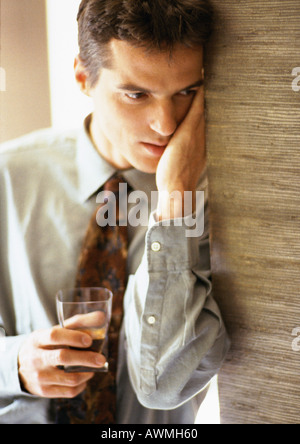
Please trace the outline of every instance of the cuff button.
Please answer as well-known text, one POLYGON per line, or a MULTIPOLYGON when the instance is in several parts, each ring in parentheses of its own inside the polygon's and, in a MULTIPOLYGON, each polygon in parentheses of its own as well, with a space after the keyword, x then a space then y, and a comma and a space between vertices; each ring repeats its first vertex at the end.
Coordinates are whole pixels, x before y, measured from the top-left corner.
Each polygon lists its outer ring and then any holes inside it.
POLYGON ((151 246, 151 250, 154 252, 159 252, 161 249, 161 244, 158 242, 153 242, 151 246))
POLYGON ((154 325, 156 323, 156 319, 155 316, 149 316, 147 319, 148 324, 150 325, 154 325))

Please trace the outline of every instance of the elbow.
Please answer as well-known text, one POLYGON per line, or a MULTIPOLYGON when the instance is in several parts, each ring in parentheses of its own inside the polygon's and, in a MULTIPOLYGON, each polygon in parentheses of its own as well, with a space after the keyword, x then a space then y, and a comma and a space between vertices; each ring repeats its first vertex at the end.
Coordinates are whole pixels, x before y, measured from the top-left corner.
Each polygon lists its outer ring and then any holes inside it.
POLYGON ((153 384, 149 384, 149 378, 145 379, 141 378, 139 389, 135 390, 139 403, 145 408, 153 410, 172 410, 176 409, 200 393, 205 392, 211 379, 215 374, 214 370, 209 372, 200 370, 196 370, 191 377, 183 382, 178 373, 172 374, 170 371, 161 375, 153 380, 153 384))
POLYGON ((172 410, 180 406, 182 403, 180 396, 174 386, 174 378, 167 377, 163 374, 159 375, 155 369, 144 369, 140 369, 139 377, 132 380, 136 395, 139 402, 145 408, 153 410, 172 410), (171 380, 173 379, 173 384, 169 385, 171 380))
POLYGON ((230 343, 224 330, 216 340, 214 346, 200 359, 195 357, 196 351, 181 357, 178 355, 176 360, 172 360, 165 369, 154 368, 150 370, 141 369, 139 376, 139 384, 135 384, 135 389, 137 397, 141 405, 148 409, 161 410, 172 410, 179 407, 200 393, 206 393, 206 389, 214 376, 219 372, 229 348, 230 343))
POLYGON ((178 399, 174 398, 173 394, 168 394, 161 390, 157 390, 150 394, 146 394, 140 391, 137 395, 138 400, 140 404, 144 407, 148 409, 155 410, 172 410, 178 408, 182 403, 178 399))
POLYGON ((204 381, 199 384, 199 382, 196 386, 185 387, 183 390, 173 389, 169 391, 165 388, 158 388, 154 392, 147 394, 140 391, 137 393, 137 397, 140 404, 144 407, 148 409, 155 410, 173 410, 178 408, 193 398, 201 393, 204 399, 209 386, 210 380, 213 378, 209 378, 204 381))

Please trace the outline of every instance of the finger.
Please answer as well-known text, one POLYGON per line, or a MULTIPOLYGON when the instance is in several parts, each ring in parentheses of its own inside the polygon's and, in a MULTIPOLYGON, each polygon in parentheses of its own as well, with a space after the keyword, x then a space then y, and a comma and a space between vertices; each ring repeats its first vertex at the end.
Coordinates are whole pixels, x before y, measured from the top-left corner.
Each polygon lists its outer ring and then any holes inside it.
POLYGON ((191 134, 197 129, 203 132, 205 127, 205 123, 204 100, 204 86, 202 85, 197 92, 194 98, 193 102, 189 111, 187 115, 177 130, 174 134, 171 140, 169 145, 171 145, 177 137, 182 137, 183 133, 185 138, 188 135, 185 133, 191 134))
POLYGON ((87 351, 68 349, 55 349, 53 350, 44 350, 42 354, 42 358, 44 363, 44 367, 72 366, 81 366, 95 368, 95 369, 103 367, 106 362, 106 358, 102 355, 98 353, 87 351))
POLYGON ((199 139, 202 146, 204 146, 205 142, 205 124, 204 101, 204 86, 201 86, 197 92, 191 107, 188 114, 179 127, 173 136, 169 144, 171 146, 178 143, 182 146, 186 147, 186 146, 190 147, 193 146, 193 141, 196 141, 196 145, 198 149, 199 143, 199 139))
POLYGON ((70 399, 74 398, 84 391, 86 388, 86 382, 76 387, 72 387, 56 385, 44 385, 40 391, 40 396, 50 399, 61 398, 66 398, 70 399))
POLYGON ((106 321, 106 315, 104 312, 100 311, 95 311, 93 312, 81 315, 76 315, 66 320, 65 319, 64 326, 66 328, 72 329, 93 328, 98 328, 105 325, 106 321))
POLYGON ((56 366, 50 369, 48 368, 44 370, 39 372, 39 382, 41 386, 48 385, 62 386, 69 387, 75 387, 79 386, 93 378, 94 373, 90 372, 76 373, 68 373, 63 370, 59 370, 56 366))
POLYGON ((79 348, 85 348, 90 347, 92 343, 92 339, 90 335, 84 332, 63 328, 56 326, 49 330, 42 330, 34 332, 34 342, 35 346, 42 348, 46 348, 58 346, 74 347, 79 348))
POLYGON ((188 118, 193 119, 199 121, 199 116, 204 115, 204 85, 202 85, 198 90, 196 94, 190 110, 189 113, 188 118))

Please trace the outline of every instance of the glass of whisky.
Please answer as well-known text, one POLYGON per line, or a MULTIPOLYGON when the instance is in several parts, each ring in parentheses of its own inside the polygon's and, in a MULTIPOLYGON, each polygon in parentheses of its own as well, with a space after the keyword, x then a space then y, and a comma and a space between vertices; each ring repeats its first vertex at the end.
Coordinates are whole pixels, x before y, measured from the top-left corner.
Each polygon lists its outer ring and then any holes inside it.
MULTIPOLYGON (((56 306, 59 323, 61 327, 81 331, 90 335, 92 339, 92 346, 83 350, 87 351, 91 351, 102 354, 107 357, 108 339, 108 330, 111 318, 112 302, 113 295, 111 291, 105 288, 79 288, 59 290, 56 296, 56 306)), ((108 372, 108 361, 104 366, 99 369, 81 366, 65 366, 64 369, 67 372, 108 372)))

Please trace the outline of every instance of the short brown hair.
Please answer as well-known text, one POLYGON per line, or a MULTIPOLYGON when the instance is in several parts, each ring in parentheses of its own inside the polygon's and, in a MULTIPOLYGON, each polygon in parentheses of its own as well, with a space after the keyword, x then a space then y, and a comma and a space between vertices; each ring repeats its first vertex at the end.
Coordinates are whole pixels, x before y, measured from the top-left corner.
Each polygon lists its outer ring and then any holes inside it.
POLYGON ((171 52, 175 45, 180 43, 189 47, 203 45, 208 41, 212 28, 212 8, 207 0, 82 0, 79 9, 78 16, 80 59, 88 71, 90 86, 94 86, 99 78, 100 67, 109 67, 110 61, 108 47, 109 42, 113 39, 118 39, 135 45, 144 47, 148 50, 167 50, 171 52))

